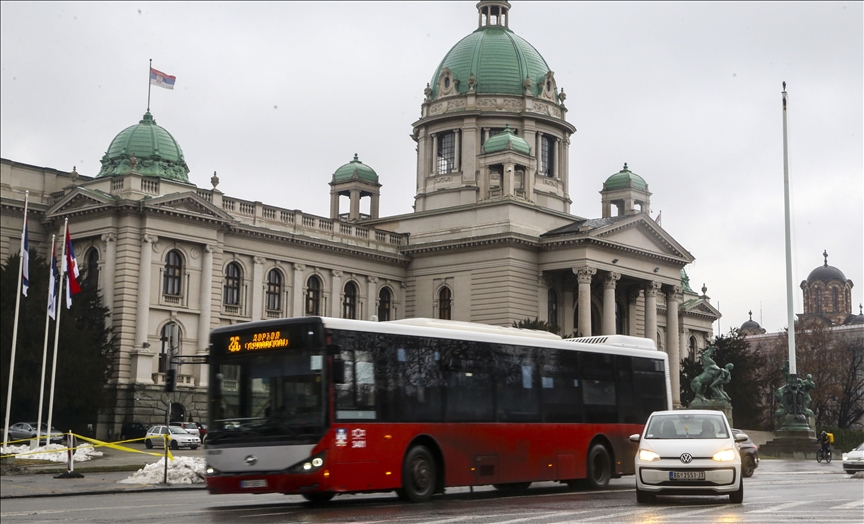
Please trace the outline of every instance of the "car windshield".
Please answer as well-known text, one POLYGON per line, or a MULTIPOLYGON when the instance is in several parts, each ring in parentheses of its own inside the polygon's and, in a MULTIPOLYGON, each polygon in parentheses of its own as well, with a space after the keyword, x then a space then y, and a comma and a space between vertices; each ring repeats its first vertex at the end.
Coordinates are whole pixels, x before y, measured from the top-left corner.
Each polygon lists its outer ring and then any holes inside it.
POLYGON ((185 429, 178 427, 173 426, 169 427, 170 434, 188 434, 188 433, 185 429))
POLYGON ((650 439, 710 439, 729 438, 727 427, 721 414, 703 414, 677 413, 652 416, 645 432, 645 438, 650 439))
POLYGON ((855 447, 855 451, 864 451, 864 443, 863 443, 856 448, 855 447))

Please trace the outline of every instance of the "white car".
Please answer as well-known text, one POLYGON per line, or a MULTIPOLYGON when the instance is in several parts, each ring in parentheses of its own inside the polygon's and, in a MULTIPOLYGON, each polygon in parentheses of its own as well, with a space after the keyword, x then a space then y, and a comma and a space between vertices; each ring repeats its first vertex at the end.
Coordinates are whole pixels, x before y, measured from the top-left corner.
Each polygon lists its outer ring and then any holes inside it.
POLYGON ((728 495, 732 503, 743 503, 743 484, 741 472, 741 458, 736 442, 748 440, 747 434, 741 433, 733 436, 724 412, 707 410, 654 411, 649 418, 642 435, 636 434, 630 436, 630 440, 640 444, 635 460, 637 503, 651 503, 657 495, 728 495))
POLYGON ((199 437, 191 434, 182 428, 173 426, 154 426, 148 430, 145 439, 145 447, 151 449, 154 445, 162 447, 164 439, 163 435, 167 435, 170 448, 175 450, 181 447, 188 447, 194 450, 200 446, 201 442, 199 437))
POLYGON ((857 471, 864 471, 864 443, 863 443, 850 452, 842 454, 842 462, 844 471, 849 474, 853 474, 857 471))

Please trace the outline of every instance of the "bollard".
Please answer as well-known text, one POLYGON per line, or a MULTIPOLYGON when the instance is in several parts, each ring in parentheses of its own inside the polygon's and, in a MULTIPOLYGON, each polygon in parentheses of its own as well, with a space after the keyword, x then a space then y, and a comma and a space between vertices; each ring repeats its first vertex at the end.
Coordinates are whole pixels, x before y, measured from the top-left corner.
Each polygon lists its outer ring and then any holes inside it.
POLYGON ((60 478, 60 479, 75 478, 85 478, 82 474, 74 472, 74 456, 73 439, 74 439, 72 431, 70 430, 67 435, 67 473, 62 473, 54 477, 55 479, 60 478))

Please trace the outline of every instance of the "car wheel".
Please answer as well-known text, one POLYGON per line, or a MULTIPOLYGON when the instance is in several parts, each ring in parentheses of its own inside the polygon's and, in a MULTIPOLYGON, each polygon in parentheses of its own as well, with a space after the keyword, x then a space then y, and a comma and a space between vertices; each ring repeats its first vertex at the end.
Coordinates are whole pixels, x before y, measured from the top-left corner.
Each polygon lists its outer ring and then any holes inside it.
POLYGON ((150 439, 146 439, 148 440, 145 440, 145 446, 147 449, 151 449, 153 448, 153 444, 151 440, 150 439))
POLYGON ((643 504, 647 504, 652 503, 656 501, 656 496, 654 493, 650 493, 643 490, 640 490, 637 485, 636 491, 636 495, 637 503, 643 504))
POLYGON ((744 492, 743 483, 742 479, 739 483, 739 488, 737 491, 730 493, 729 498, 730 498, 730 502, 735 504, 739 504, 743 503, 744 492))
POLYGON ((303 498, 310 502, 314 504, 320 504, 328 502, 335 497, 335 493, 329 492, 324 492, 322 493, 310 493, 302 494, 303 498))
POLYGON ((742 462, 742 468, 741 473, 742 477, 748 478, 752 476, 755 470, 755 463, 753 457, 746 456, 742 462))
POLYGON ((520 482, 518 483, 513 483, 493 484, 494 488, 501 491, 514 492, 522 492, 528 489, 532 482, 520 482))
POLYGON ((179 445, 177 441, 176 440, 172 440, 174 441, 171 441, 170 448, 173 450, 177 450, 179 449, 179 445))
POLYGON ((608 452, 606 448, 599 444, 595 444, 589 452, 587 463, 587 473, 589 486, 593 489, 603 489, 607 487, 611 476, 611 460, 608 452))
POLYGON ((404 461, 402 471, 402 488, 397 492, 400 498, 413 502, 426 502, 433 496, 437 478, 436 465, 431 453, 425 446, 414 446, 407 454, 404 461))

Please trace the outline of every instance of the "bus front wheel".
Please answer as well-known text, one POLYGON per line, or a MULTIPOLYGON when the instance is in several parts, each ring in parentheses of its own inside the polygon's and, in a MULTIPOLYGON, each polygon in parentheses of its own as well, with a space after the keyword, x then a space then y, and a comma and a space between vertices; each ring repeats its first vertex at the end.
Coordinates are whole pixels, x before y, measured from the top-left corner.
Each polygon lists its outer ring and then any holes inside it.
POLYGON ((602 444, 595 444, 589 451, 587 463, 587 478, 589 486, 593 489, 603 489, 608 486, 612 471, 611 459, 608 451, 602 444))
POLYGON ((434 493, 436 482, 436 467, 434 459, 430 451, 425 446, 419 445, 410 449, 405 458, 402 469, 402 488, 396 491, 400 498, 413 502, 424 502, 429 500, 434 493))

